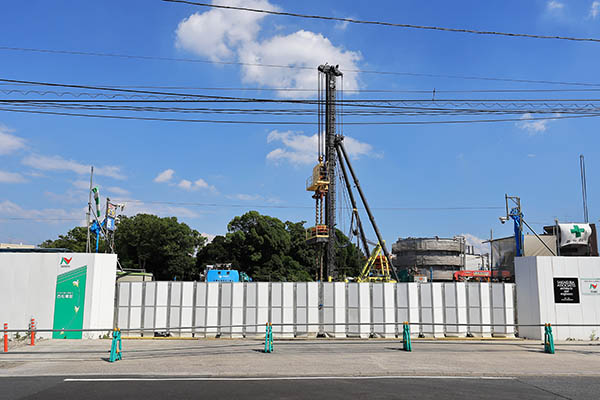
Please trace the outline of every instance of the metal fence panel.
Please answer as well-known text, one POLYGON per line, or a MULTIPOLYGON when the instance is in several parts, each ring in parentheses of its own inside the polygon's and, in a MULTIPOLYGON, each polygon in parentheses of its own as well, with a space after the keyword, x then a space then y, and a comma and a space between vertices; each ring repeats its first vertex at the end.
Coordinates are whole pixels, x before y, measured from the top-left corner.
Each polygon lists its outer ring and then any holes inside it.
POLYGON ((399 333, 405 320, 411 323, 411 334, 430 336, 464 336, 468 333, 478 336, 514 336, 515 328, 503 325, 515 323, 514 284, 500 283, 383 283, 253 282, 244 283, 194 282, 118 282, 115 303, 116 326, 130 330, 127 335, 152 336, 165 331, 173 335, 193 336, 264 337, 264 323, 273 322, 273 333, 278 337, 314 336, 320 331, 332 337, 368 337, 373 334, 383 337, 393 337, 399 333))

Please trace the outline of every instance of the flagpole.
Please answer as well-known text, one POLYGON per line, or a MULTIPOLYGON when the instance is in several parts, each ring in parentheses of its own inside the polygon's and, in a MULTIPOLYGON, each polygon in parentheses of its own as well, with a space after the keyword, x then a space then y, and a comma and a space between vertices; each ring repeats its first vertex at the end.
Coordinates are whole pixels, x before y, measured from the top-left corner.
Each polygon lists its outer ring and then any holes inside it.
POLYGON ((87 236, 86 249, 86 253, 90 252, 91 245, 90 234, 90 229, 91 205, 92 194, 93 180, 93 166, 91 166, 90 175, 90 180, 88 204, 88 209, 86 214, 87 226, 87 236))

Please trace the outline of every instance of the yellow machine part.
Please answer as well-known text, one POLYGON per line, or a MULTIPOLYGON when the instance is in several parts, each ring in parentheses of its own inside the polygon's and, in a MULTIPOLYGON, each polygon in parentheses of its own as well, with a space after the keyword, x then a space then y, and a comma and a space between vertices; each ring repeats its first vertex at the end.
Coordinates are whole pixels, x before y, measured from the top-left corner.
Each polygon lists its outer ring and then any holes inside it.
POLYGON ((327 192, 329 184, 326 171, 326 166, 324 162, 319 162, 313 169, 312 175, 307 179, 306 184, 306 191, 323 192, 327 192))
POLYGON ((360 275, 356 280, 356 282, 388 282, 393 283, 397 282, 391 278, 390 267, 387 258, 382 254, 382 246, 378 243, 371 254, 364 267, 360 275))

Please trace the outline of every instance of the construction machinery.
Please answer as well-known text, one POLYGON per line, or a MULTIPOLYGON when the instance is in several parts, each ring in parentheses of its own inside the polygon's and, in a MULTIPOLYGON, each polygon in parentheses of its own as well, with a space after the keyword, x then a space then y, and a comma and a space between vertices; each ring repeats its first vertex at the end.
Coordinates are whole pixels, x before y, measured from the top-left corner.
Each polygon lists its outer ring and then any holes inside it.
POLYGON ((462 282, 463 281, 479 281, 490 282, 493 273, 489 270, 462 270, 460 271, 456 271, 453 275, 454 281, 462 282))
POLYGON ((387 258, 382 253, 382 249, 381 244, 377 243, 366 263, 359 277, 356 278, 356 282, 396 282, 396 280, 391 279, 390 269, 390 265, 387 258))
POLYGON ((343 81, 343 75, 338 66, 325 64, 318 67, 318 130, 317 134, 318 150, 318 162, 313 169, 312 175, 307 180, 306 190, 312 192, 315 200, 315 226, 307 229, 306 238, 308 243, 317 247, 317 263, 320 272, 319 280, 323 281, 323 272, 325 264, 327 280, 340 280, 335 263, 336 250, 338 246, 336 234, 336 172, 339 168, 340 176, 343 180, 348 198, 351 203, 351 231, 360 239, 365 256, 370 256, 358 280, 365 282, 394 282, 398 280, 396 271, 391 262, 390 256, 350 161, 343 143, 342 125, 337 110, 336 90, 338 77, 343 81), (358 193, 376 236, 375 249, 371 253, 361 221, 356 200, 353 193, 352 182, 358 193), (352 229, 354 222, 357 229, 352 229))

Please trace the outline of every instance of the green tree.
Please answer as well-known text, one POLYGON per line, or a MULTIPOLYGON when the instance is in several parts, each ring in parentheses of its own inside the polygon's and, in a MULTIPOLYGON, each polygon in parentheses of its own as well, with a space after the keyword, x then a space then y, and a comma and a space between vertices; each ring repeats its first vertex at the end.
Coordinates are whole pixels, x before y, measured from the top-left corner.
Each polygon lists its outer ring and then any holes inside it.
POLYGON ((285 221, 286 229, 290 234, 291 238, 291 245, 289 253, 290 257, 299 263, 309 277, 307 280, 318 280, 317 252, 316 248, 307 244, 306 239, 306 228, 304 227, 305 221, 295 222, 285 221))
POLYGON ((225 236, 218 235, 212 241, 199 250, 196 257, 196 263, 198 271, 203 271, 207 265, 211 265, 219 263, 233 263, 234 261, 230 257, 229 245, 225 236))
POLYGON ((346 235, 336 228, 336 266, 340 279, 347 277, 357 277, 360 273, 366 261, 366 258, 360 249, 354 244, 350 240, 346 235))
MULTIPOLYGON (((47 248, 64 248, 74 252, 86 252, 87 236, 87 227, 76 227, 68 231, 67 235, 59 235, 58 239, 52 240, 47 240, 40 244, 40 247, 47 248)), ((104 253, 105 247, 105 243, 102 239, 99 244, 99 251, 104 253)), ((95 235, 92 234, 91 244, 95 250, 95 235)))
MULTIPOLYGON (((207 264, 222 263, 232 263, 233 267, 250 275, 254 280, 263 281, 310 281, 318 278, 317 257, 318 252, 316 248, 307 244, 305 232, 304 222, 283 222, 279 219, 261 214, 255 211, 250 211, 241 216, 233 218, 228 225, 228 233, 224 236, 219 236, 197 253, 197 269, 202 271, 207 264)), ((343 233, 338 230, 337 235, 338 246, 336 259, 339 273, 341 278, 348 276, 357 276, 364 262, 364 257, 360 251, 343 233)))
POLYGON ((228 225, 228 232, 226 236, 228 244, 230 257, 239 269, 247 273, 255 279, 260 280, 281 280, 287 276, 282 258, 289 252, 291 244, 290 234, 286 231, 284 223, 278 219, 260 214, 256 211, 249 211, 243 215, 233 218, 228 225))
POLYGON ((125 268, 140 268, 153 273, 156 280, 189 280, 198 279, 200 272, 196 266, 195 257, 197 250, 203 246, 206 239, 197 231, 190 228, 187 224, 178 222, 176 217, 167 217, 161 218, 157 216, 148 214, 139 214, 133 217, 121 217, 115 233, 115 246, 121 265, 125 268))

